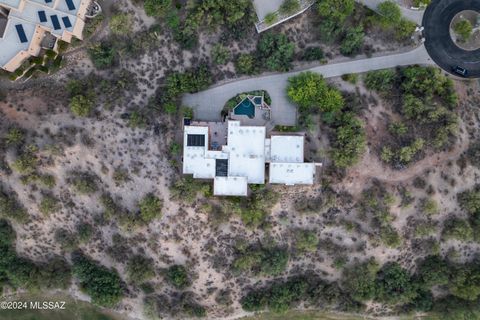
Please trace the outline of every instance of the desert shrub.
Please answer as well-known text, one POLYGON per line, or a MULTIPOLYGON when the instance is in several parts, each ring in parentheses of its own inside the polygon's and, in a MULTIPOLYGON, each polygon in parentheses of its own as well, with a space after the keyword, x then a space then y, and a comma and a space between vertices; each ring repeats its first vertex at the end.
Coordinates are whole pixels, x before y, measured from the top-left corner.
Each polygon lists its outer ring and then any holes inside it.
POLYGON ((249 197, 238 197, 225 200, 230 211, 240 216, 243 223, 249 227, 255 227, 264 226, 266 219, 270 212, 272 207, 277 203, 279 195, 267 187, 259 185, 260 186, 251 186, 251 193, 249 197))
POLYGON ((80 243, 84 243, 88 242, 91 238, 94 232, 94 229, 91 224, 84 222, 82 223, 77 224, 76 229, 78 239, 80 243))
POLYGON ((39 177, 39 181, 46 187, 51 189, 52 188, 56 185, 56 181, 54 176, 49 174, 44 174, 46 175, 42 175, 39 177))
POLYGON ((128 260, 126 270, 127 275, 130 281, 134 283, 139 284, 149 280, 150 279, 155 276, 154 266, 153 259, 148 258, 142 255, 135 255, 128 260))
POLYGON ((336 167, 343 168, 353 165, 358 162, 366 147, 366 138, 362 122, 351 113, 346 113, 338 117, 334 125, 336 134, 333 143, 332 141, 331 157, 336 167))
POLYGON ((431 198, 426 198, 421 201, 421 208, 422 212, 428 215, 434 215, 439 213, 438 203, 433 199, 431 198))
POLYGON ((88 53, 91 60, 95 67, 99 69, 106 69, 111 67, 115 64, 117 57, 117 53, 115 49, 111 43, 104 41, 99 43, 91 45, 88 49, 88 53))
POLYGON ((45 263, 38 265, 38 283, 39 287, 49 289, 61 289, 65 290, 69 288, 71 284, 71 277, 72 273, 71 268, 69 264, 63 257, 56 256, 51 258, 45 263))
POLYGON ((279 9, 280 14, 285 15, 291 15, 299 11, 301 7, 300 4, 299 0, 284 0, 279 9))
POLYGON ((128 126, 131 128, 145 128, 147 124, 147 120, 146 116, 142 113, 138 111, 134 111, 129 115, 128 122, 128 126))
POLYGON ((106 307, 113 307, 123 298, 123 291, 121 279, 115 269, 109 269, 104 266, 100 265, 79 252, 72 254, 73 272, 76 277, 79 281, 81 290, 90 296, 92 300, 92 303, 106 307))
POLYGON ((474 239, 474 232, 471 226, 467 220, 456 218, 451 218, 446 220, 444 224, 442 234, 442 238, 446 240, 453 239, 464 241, 470 241, 474 239))
POLYGON ((261 65, 271 71, 288 71, 291 67, 291 61, 292 63, 295 48, 294 44, 289 41, 286 35, 267 32, 262 35, 257 46, 257 57, 261 65))
POLYGON ((187 270, 184 266, 180 265, 174 265, 170 267, 169 267, 166 272, 166 278, 168 282, 176 288, 179 289, 183 289, 189 286, 190 285, 190 281, 187 270))
POLYGON ((317 5, 319 15, 321 16, 319 30, 323 40, 327 42, 332 42, 341 34, 343 29, 343 25, 345 21, 349 16, 353 14, 355 8, 355 4, 354 0, 324 0, 319 2, 318 7, 317 5))
POLYGON ((78 239, 75 234, 63 228, 60 228, 55 231, 54 236, 54 240, 58 243, 59 243, 62 250, 68 251, 72 251, 76 249, 78 245, 78 239))
POLYGON ((13 192, 7 192, 0 187, 0 216, 7 218, 12 219, 19 223, 23 223, 27 222, 28 218, 28 214, 26 210, 22 205, 17 199, 13 192))
POLYGON ((71 176, 71 183, 77 192, 83 195, 95 193, 98 189, 98 188, 95 176, 85 172, 74 172, 71 176))
POLYGON ((278 21, 278 13, 276 12, 271 12, 267 14, 266 14, 264 19, 264 23, 267 25, 272 25, 278 21))
POLYGON ((130 18, 130 15, 126 13, 116 13, 110 18, 109 25, 111 30, 114 34, 121 35, 128 35, 132 30, 132 22, 130 18))
POLYGON ((405 304, 411 302, 417 295, 416 288, 407 270, 403 269, 398 263, 388 263, 377 273, 376 284, 376 295, 378 300, 391 304, 405 304))
POLYGON ((70 104, 70 109, 74 115, 81 117, 85 117, 89 116, 92 112, 94 108, 94 100, 84 95, 76 95, 71 99, 70 104))
POLYGON ((211 56, 212 54, 212 59, 215 64, 220 65, 226 64, 229 60, 230 58, 230 54, 229 49, 220 44, 216 44, 212 49, 211 56))
POLYGON ((414 236, 417 237, 423 237, 430 236, 437 233, 437 224, 431 221, 416 221, 414 227, 414 236))
POLYGON ((295 245, 296 249, 302 252, 308 251, 309 252, 313 252, 317 250, 317 247, 319 243, 319 240, 314 231, 308 230, 297 230, 295 233, 295 245))
POLYGON ((461 208, 469 213, 473 215, 478 214, 480 214, 480 185, 476 185, 472 190, 468 190, 457 194, 457 200, 461 208))
POLYGON ((32 151, 28 150, 24 150, 22 154, 19 156, 17 158, 12 164, 12 168, 16 170, 19 174, 25 175, 29 175, 34 174, 36 170, 38 165, 38 160, 36 155, 32 151))
POLYGON ((61 208, 61 204, 59 200, 55 197, 53 195, 47 194, 48 195, 44 195, 40 203, 39 208, 40 212, 45 215, 49 215, 53 213, 58 212, 61 208))
POLYGON ((324 58, 324 54, 323 50, 319 47, 309 47, 305 49, 302 55, 302 59, 308 61, 319 61, 323 59, 324 58))
POLYGON ((163 203, 159 198, 152 194, 148 194, 139 202, 140 212, 140 216, 144 223, 148 224, 149 223, 154 219, 160 216, 161 216, 161 212, 163 205, 163 203))
POLYGON ((346 30, 346 34, 341 43, 340 50, 341 54, 348 56, 352 56, 358 53, 363 46, 365 34, 362 25, 357 27, 353 27, 346 30))
POLYGON ((249 54, 242 54, 236 59, 235 63, 235 67, 237 72, 241 74, 245 74, 250 75, 254 73, 255 71, 255 61, 253 56, 249 54))
POLYGON ((15 127, 13 127, 8 130, 4 138, 6 145, 11 146, 18 146, 22 145, 25 139, 25 132, 19 128, 15 127))
POLYGON ((286 269, 289 259, 289 255, 286 249, 278 246, 272 246, 240 245, 237 242, 235 257, 232 263, 232 268, 235 272, 240 273, 244 272, 253 274, 254 275, 277 275, 281 273, 286 269))
POLYGON ((387 94, 391 92, 395 83, 397 76, 395 70, 391 69, 383 69, 385 70, 372 71, 368 72, 365 76, 364 81, 366 87, 370 90, 374 90, 379 92, 383 94, 387 94))
POLYGON ((181 199, 186 202, 189 203, 194 202, 199 192, 200 193, 205 193, 209 192, 211 187, 208 185, 192 178, 193 177, 185 177, 175 181, 170 188, 171 195, 172 199, 176 200, 181 199))
POLYGON ((345 74, 341 76, 342 80, 348 82, 352 84, 356 84, 358 81, 358 74, 353 74, 354 73, 350 74, 345 74))

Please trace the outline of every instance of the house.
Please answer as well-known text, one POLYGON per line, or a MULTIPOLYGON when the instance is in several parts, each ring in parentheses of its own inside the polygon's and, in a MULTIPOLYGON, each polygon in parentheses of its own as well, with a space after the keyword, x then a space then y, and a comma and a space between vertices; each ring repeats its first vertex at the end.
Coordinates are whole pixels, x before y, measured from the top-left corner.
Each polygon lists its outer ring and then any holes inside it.
POLYGON ((51 48, 55 43, 57 38, 67 42, 71 42, 73 36, 82 40, 82 34, 85 24, 85 19, 87 12, 92 0, 0 0, 0 67, 5 70, 12 72, 16 70, 27 59, 32 56, 38 56, 43 48, 51 48), (45 41, 50 39, 54 41, 45 41))
POLYGON ((183 173, 193 175, 193 178, 213 180, 214 186, 214 196, 248 196, 248 184, 265 184, 266 178, 266 168, 269 167, 268 182, 273 184, 294 185, 312 185, 315 180, 316 167, 322 164, 304 163, 304 135, 272 135, 267 138, 267 131, 265 126, 243 126, 239 120, 229 120, 225 122, 189 122, 184 128, 183 173))

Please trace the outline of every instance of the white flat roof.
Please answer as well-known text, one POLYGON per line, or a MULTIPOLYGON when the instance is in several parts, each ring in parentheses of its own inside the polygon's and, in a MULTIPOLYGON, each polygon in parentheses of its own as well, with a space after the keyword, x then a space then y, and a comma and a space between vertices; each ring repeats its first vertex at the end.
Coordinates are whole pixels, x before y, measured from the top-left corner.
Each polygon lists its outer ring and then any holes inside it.
POLYGON ((214 195, 219 196, 248 196, 248 183, 246 177, 235 177, 229 176, 231 177, 216 177, 214 180, 214 195))
POLYGON ((239 121, 229 121, 228 126, 228 137, 227 148, 223 148, 229 152, 229 157, 228 176, 246 177, 249 184, 265 184, 265 141, 266 131, 265 127, 249 126, 241 126, 239 121))
POLYGON ((316 170, 314 163, 270 163, 270 169, 269 182, 275 184, 296 185, 301 184, 310 185, 314 183, 315 170, 316 170))
POLYGON ((270 157, 270 161, 273 162, 304 163, 304 136, 286 136, 278 135, 271 137, 270 157))
POLYGON ((0 0, 0 5, 4 5, 7 6, 11 8, 18 8, 20 4, 21 0, 0 0))
POLYGON ((205 155, 208 148, 208 127, 192 126, 185 126, 184 137, 183 168, 183 174, 193 174, 193 178, 204 179, 213 179, 215 176, 215 159, 207 159, 205 155), (189 134, 202 135, 205 137, 205 146, 187 146, 187 138, 189 134))
MULTIPOLYGON (((51 30, 49 31, 57 36, 61 36, 65 30, 72 31, 77 19, 76 15, 69 14, 52 9, 41 5, 37 3, 30 2, 26 2, 22 11, 18 11, 14 10, 10 13, 9 17, 14 17, 35 23, 51 30), (38 13, 40 11, 44 11, 47 18, 47 22, 40 22, 38 13), (52 21, 52 16, 56 16, 58 20, 60 27, 59 29, 55 30, 52 21), (62 18, 68 18, 71 24, 71 26, 67 28, 63 22, 62 18)), ((64 3, 64 0, 59 1, 64 3)), ((77 11, 72 11, 74 14, 77 11)))
POLYGON ((13 59, 19 52, 24 51, 28 51, 29 46, 34 36, 35 32, 36 25, 14 17, 10 17, 8 20, 5 32, 4 33, 4 37, 0 39, 0 66, 3 66, 13 59), (23 43, 21 42, 18 34, 16 30, 16 25, 22 25, 26 37, 28 41, 23 43))

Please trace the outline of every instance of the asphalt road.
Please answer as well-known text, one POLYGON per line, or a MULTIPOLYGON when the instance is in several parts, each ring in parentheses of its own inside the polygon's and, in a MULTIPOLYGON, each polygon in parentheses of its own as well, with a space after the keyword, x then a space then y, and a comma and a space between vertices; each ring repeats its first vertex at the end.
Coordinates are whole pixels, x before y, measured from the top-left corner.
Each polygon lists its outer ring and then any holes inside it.
POLYGON ((423 18, 424 34, 426 39, 425 46, 433 61, 447 72, 452 73, 452 68, 456 66, 462 67, 468 70, 468 77, 475 78, 480 77, 480 50, 468 51, 462 49, 455 45, 450 35, 450 24, 456 14, 464 10, 469 10, 480 11, 480 0, 433 0, 426 10, 423 18))

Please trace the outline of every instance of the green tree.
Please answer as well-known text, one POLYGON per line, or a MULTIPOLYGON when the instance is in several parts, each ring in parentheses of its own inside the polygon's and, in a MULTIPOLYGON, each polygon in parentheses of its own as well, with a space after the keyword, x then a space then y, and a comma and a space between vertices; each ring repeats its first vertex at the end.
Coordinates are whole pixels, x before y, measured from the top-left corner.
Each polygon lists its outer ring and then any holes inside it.
POLYGON ((480 271, 477 265, 467 265, 465 266, 459 266, 456 270, 451 277, 449 285, 450 292, 455 296, 465 300, 475 301, 480 295, 480 271))
POLYGON ((466 19, 461 19, 461 20, 455 23, 453 27, 454 30, 456 34, 460 36, 463 41, 464 41, 468 40, 471 36, 472 35, 473 27, 470 21, 466 19))
POLYGON ((450 275, 450 269, 447 263, 442 259, 438 256, 428 256, 418 264, 416 277, 419 281, 419 283, 424 289, 429 290, 433 286, 440 285, 444 285, 448 284, 450 275))
POLYGON ((402 16, 400 8, 394 1, 389 0, 384 2, 380 3, 377 8, 377 11, 381 17, 381 22, 386 25, 397 25, 401 22, 402 16))
POLYGON ((293 59, 295 45, 289 41, 286 35, 267 32, 261 36, 260 40, 257 46, 257 54, 263 66, 272 71, 279 71, 283 72, 288 71, 291 67, 291 63, 293 59))
POLYGON ((344 105, 344 100, 340 92, 328 85, 322 75, 311 72, 303 72, 296 76, 289 78, 288 81, 287 94, 292 101, 299 106, 299 111, 304 113, 318 110, 322 112, 333 113, 340 111, 344 105))
POLYGON ((405 304, 410 302, 417 296, 417 292, 415 286, 410 277, 407 270, 403 269, 398 263, 394 262, 395 263, 388 263, 382 267, 382 269, 377 273, 376 286, 377 298, 381 301, 391 304, 405 304))
POLYGON ((321 0, 318 5, 318 12, 322 17, 326 17, 332 20, 336 21, 340 24, 344 22, 346 18, 352 14, 354 10, 355 6, 354 0, 321 0))
POLYGON ((73 270, 74 275, 76 276, 80 283, 80 288, 91 297, 93 303, 105 307, 113 307, 121 300, 123 296, 122 281, 115 269, 109 269, 104 266, 98 264, 81 253, 76 253, 72 254, 73 270))
POLYGON ((351 267, 344 269, 343 273, 342 282, 342 286, 345 290, 351 294, 353 298, 359 301, 363 301, 370 300, 374 298, 375 294, 376 282, 375 284, 376 275, 380 267, 374 259, 371 259, 367 261, 359 264, 353 265, 351 267))

